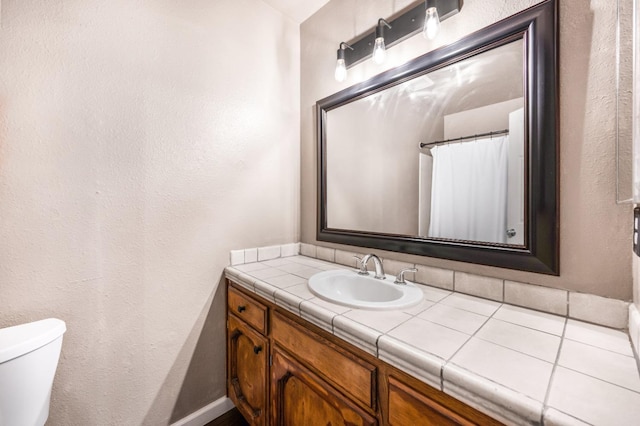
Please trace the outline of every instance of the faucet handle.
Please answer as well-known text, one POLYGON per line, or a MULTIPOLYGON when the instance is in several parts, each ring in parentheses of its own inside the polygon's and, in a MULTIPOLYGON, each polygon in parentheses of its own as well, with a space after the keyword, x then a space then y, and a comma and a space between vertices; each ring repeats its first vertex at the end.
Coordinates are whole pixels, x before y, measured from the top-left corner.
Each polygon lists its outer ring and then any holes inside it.
POLYGON ((369 273, 367 270, 366 262, 365 264, 363 261, 364 257, 360 257, 356 255, 352 256, 355 258, 360 265, 360 269, 358 272, 359 275, 369 275, 369 273))
POLYGON ((404 269, 399 272, 394 282, 396 284, 406 284, 404 277, 405 272, 417 272, 417 269, 415 268, 406 268, 408 269, 404 269))

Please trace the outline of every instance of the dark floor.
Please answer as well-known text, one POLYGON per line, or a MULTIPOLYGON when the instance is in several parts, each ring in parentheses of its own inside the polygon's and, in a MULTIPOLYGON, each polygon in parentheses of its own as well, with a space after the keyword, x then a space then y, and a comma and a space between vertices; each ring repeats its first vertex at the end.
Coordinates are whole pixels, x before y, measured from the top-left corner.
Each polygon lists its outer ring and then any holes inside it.
POLYGON ((236 408, 235 408, 205 425, 206 426, 250 426, 243 417, 236 408))

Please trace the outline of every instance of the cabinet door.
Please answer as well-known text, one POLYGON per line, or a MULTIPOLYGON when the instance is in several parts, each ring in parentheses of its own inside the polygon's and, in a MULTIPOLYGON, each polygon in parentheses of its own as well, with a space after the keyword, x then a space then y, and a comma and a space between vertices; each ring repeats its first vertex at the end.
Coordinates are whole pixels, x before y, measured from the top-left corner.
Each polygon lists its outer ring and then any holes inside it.
POLYGON ((371 364, 294 322, 288 319, 277 311, 272 311, 271 322, 271 340, 288 353, 294 354, 296 358, 304 361, 304 365, 317 374, 326 382, 366 408, 376 409, 377 382, 376 378, 377 368, 371 364))
POLYGON ((445 406, 392 377, 389 377, 388 386, 389 392, 388 401, 389 405, 388 409, 389 425, 401 426, 408 425, 429 425, 438 426, 461 425, 468 426, 476 424, 464 418, 451 408, 445 406))
POLYGON ((305 367, 276 347, 275 346, 272 354, 271 379, 271 410, 272 424, 282 426, 323 426, 330 425, 334 426, 343 425, 377 425, 377 419, 360 408, 305 367))
POLYGON ((246 324, 232 315, 228 316, 228 342, 227 346, 228 366, 228 394, 238 409, 252 425, 267 425, 267 390, 268 368, 268 340, 252 329, 246 324))

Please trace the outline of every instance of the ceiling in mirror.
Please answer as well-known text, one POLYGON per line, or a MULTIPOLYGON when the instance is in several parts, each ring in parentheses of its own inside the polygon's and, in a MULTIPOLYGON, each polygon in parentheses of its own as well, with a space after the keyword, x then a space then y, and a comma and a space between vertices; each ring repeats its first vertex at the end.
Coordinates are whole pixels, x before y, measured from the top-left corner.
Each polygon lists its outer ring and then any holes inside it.
POLYGON ((318 240, 376 248, 553 274, 558 274, 556 176, 556 5, 554 1, 547 1, 468 36, 451 45, 436 50, 318 102, 318 153, 319 157, 318 240))

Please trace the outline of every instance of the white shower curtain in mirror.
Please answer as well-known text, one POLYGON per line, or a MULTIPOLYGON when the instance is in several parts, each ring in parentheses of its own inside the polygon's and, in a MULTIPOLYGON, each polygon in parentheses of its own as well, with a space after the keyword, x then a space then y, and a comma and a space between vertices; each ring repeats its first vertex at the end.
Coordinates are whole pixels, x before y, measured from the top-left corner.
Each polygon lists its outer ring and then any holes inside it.
POLYGON ((429 237, 502 243, 506 243, 507 170, 508 136, 495 137, 436 146, 430 149, 433 157, 431 216, 429 231, 429 237))

